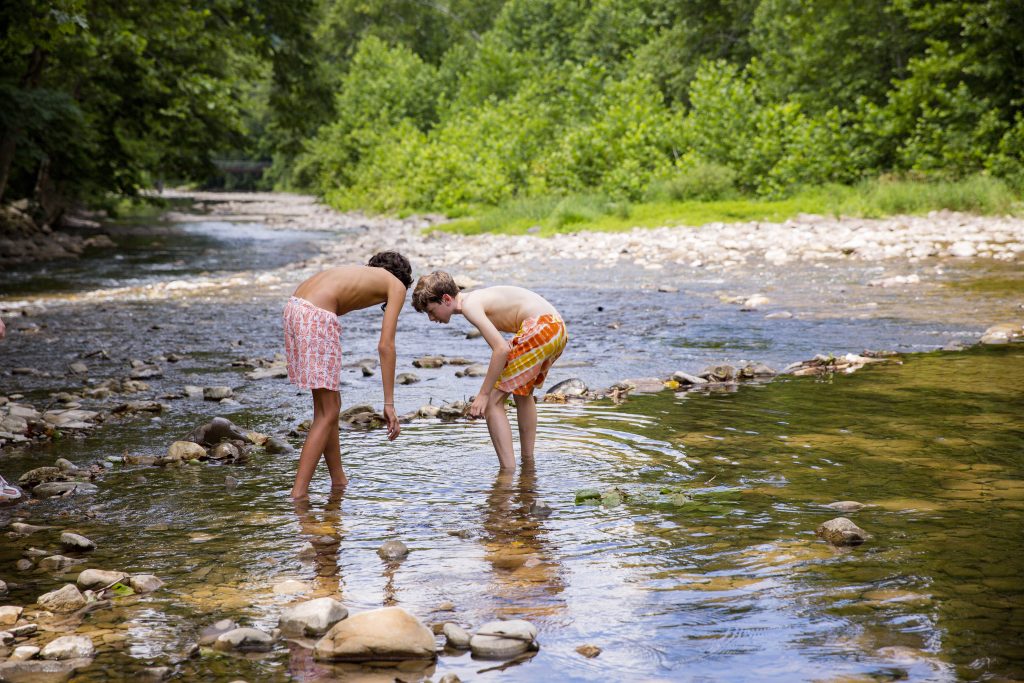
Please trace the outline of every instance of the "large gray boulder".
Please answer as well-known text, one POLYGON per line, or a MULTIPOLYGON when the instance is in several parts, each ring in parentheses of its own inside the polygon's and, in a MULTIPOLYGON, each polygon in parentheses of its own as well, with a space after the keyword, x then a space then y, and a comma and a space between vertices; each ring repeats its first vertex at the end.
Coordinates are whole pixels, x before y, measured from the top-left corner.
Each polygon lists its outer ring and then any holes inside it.
POLYGON ((434 634, 418 619, 400 607, 387 607, 357 614, 334 625, 314 646, 314 658, 321 661, 396 661, 432 659, 436 658, 434 634))
POLYGON ((348 616, 348 610, 338 601, 328 597, 324 597, 304 602, 286 609, 282 614, 279 621, 279 627, 285 635, 306 636, 319 636, 324 634, 333 626, 348 616))

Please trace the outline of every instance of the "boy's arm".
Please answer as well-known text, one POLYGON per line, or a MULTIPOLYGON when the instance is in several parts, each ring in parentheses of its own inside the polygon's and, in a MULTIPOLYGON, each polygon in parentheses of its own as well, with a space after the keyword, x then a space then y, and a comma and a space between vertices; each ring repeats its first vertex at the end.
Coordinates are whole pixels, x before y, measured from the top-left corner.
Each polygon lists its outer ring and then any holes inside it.
POLYGON ((471 404, 469 414, 473 417, 480 417, 484 415, 487 400, 505 365, 509 352, 508 343, 486 315, 481 307, 467 303, 463 307, 463 313, 467 320, 476 326, 492 349, 492 355, 480 391, 471 404))
POLYGON ((387 422, 387 432, 389 440, 393 440, 400 434, 400 427, 394 405, 394 387, 396 359, 395 339, 399 314, 403 306, 407 290, 396 280, 389 285, 387 303, 382 321, 381 334, 378 347, 384 396, 384 415, 387 422))

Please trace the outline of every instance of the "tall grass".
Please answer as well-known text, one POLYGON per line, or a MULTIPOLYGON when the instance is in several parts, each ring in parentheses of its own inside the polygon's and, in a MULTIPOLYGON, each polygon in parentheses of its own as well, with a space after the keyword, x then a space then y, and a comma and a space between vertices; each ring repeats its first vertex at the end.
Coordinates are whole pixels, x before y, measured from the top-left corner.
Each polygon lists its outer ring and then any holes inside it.
POLYGON ((986 176, 974 176, 958 181, 930 181, 883 178, 863 182, 855 186, 831 185, 807 189, 787 199, 730 198, 713 201, 679 201, 672 197, 690 194, 673 188, 656 188, 656 200, 634 204, 616 201, 601 195, 585 194, 562 197, 520 198, 498 207, 483 207, 474 215, 450 223, 439 229, 465 234, 488 232, 515 234, 530 232, 545 235, 579 230, 618 231, 639 227, 678 225, 697 226, 712 222, 783 221, 798 214, 811 214, 877 217, 900 214, 919 214, 944 209, 982 214, 1024 214, 1024 204, 1004 181, 986 176))

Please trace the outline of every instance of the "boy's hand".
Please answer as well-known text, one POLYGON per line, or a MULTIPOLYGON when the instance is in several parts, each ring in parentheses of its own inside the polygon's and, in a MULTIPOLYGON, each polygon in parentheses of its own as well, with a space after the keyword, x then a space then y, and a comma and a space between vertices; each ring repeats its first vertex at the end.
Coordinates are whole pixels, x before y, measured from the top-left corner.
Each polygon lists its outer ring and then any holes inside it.
POLYGON ((400 432, 400 426, 394 406, 386 405, 384 408, 384 413, 387 423, 387 437, 390 442, 397 438, 400 432))
POLYGON ((469 416, 475 418, 484 417, 487 405, 488 395, 481 393, 475 397, 469 409, 469 416))

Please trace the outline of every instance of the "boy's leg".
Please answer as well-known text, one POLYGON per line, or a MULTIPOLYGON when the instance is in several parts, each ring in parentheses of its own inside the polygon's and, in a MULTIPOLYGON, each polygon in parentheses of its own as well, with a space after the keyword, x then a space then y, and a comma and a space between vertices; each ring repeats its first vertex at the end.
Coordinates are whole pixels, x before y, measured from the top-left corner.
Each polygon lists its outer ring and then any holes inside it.
POLYGON ((526 396, 518 395, 513 395, 517 411, 518 430, 520 438, 521 462, 524 467, 533 463, 537 426, 537 412, 535 398, 531 394, 526 396))
POLYGON ((485 414, 488 430, 498 458, 501 469, 515 469, 515 458, 513 448, 511 428, 506 411, 505 404, 508 394, 498 389, 492 389, 489 398, 485 414))
MULTIPOLYGON (((295 484, 290 495, 294 499, 308 496, 308 488, 320 458, 325 452, 332 434, 338 439, 338 423, 340 408, 340 394, 336 391, 318 388, 312 390, 314 409, 314 417, 300 454, 295 484)), ((340 470, 340 451, 339 449, 337 465, 340 470)))
MULTIPOLYGON (((347 484, 348 480, 342 465, 340 447, 340 436, 338 427, 336 422, 334 428, 330 430, 327 444, 324 453, 324 458, 328 468, 331 478, 331 488, 332 492, 343 490, 347 484)), ((335 413, 336 415, 340 410, 340 403, 335 413)))

